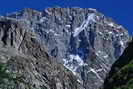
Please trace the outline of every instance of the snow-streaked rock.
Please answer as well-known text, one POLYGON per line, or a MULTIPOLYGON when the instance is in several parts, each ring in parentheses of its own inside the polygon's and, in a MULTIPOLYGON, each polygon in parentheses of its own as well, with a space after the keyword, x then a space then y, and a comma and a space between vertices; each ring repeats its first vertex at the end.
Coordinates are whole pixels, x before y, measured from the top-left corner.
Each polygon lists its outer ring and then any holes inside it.
POLYGON ((70 54, 68 59, 63 59, 64 62, 64 66, 69 69, 69 70, 73 72, 74 76, 75 75, 77 74, 76 70, 77 72, 77 68, 79 68, 79 67, 84 65, 83 59, 81 59, 79 55, 75 55, 71 54, 71 56, 70 54))
POLYGON ((105 17, 104 15, 93 9, 71 8, 65 8, 55 7, 53 8, 46 8, 44 11, 40 12, 28 9, 29 10, 24 10, 19 12, 8 15, 8 18, 12 18, 18 20, 18 21, 22 21, 29 30, 36 33, 36 38, 38 42, 46 48, 47 53, 53 57, 55 61, 59 62, 60 63, 73 72, 73 74, 77 77, 77 81, 80 81, 83 86, 87 89, 98 89, 103 83, 103 81, 106 76, 106 75, 110 69, 111 65, 117 60, 122 53, 125 48, 129 38, 128 32, 120 25, 117 24, 111 20, 105 17), (94 72, 99 69, 102 69, 102 71, 94 72), (92 68, 94 69, 89 69, 92 68), (91 72, 86 72, 89 71, 91 72))
POLYGON ((94 16, 95 18, 95 14, 89 14, 87 20, 86 20, 82 23, 80 27, 77 27, 74 31, 73 35, 74 37, 78 36, 79 33, 86 29, 89 24, 91 21, 95 21, 94 16))

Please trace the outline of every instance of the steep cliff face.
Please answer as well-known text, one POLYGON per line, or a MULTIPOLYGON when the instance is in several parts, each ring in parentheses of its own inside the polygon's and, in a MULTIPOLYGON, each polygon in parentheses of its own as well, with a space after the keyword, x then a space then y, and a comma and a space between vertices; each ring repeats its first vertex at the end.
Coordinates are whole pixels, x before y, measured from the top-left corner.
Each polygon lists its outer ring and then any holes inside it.
MULTIPOLYGON (((129 40, 129 36, 127 31, 121 26, 115 23, 110 19, 105 17, 105 16, 94 9, 70 8, 62 8, 56 7, 54 8, 47 8, 41 12, 36 11, 28 8, 21 11, 10 14, 5 17, 1 17, 1 27, 0 25, 2 31, 1 36, 1 48, 5 50, 10 49, 12 54, 16 56, 16 54, 20 56, 20 55, 24 57, 26 56, 25 61, 21 62, 28 70, 23 70, 27 73, 21 73, 26 76, 30 75, 30 77, 26 77, 26 81, 29 81, 32 86, 34 81, 38 89, 42 88, 37 84, 46 84, 48 89, 98 89, 103 83, 107 73, 110 69, 111 65, 119 58, 126 46, 126 44, 129 40), (49 78, 48 81, 43 80, 43 72, 49 78), (33 75, 34 71, 37 76, 34 79, 33 75), (31 69, 29 65, 34 68, 31 71, 31 69), (7 24, 3 26, 2 24, 7 24)), ((17 64, 12 65, 17 67, 17 64)), ((18 69, 14 69, 19 71, 19 66, 18 69)), ((19 61, 16 62, 19 63, 19 61)))
POLYGON ((129 43, 128 47, 127 47, 122 55, 113 65, 110 72, 109 72, 108 76, 105 81, 104 84, 104 89, 133 89, 133 41, 129 43))
MULTIPOLYGON (((12 74, 14 74, 21 75, 21 79, 20 77, 14 81, 10 81, 11 79, 7 77, 7 79, 5 76, 5 80, 6 84, 0 83, 0 88, 3 89, 82 89, 82 87, 76 80, 76 79, 71 72, 67 70, 64 66, 56 62, 53 57, 52 57, 46 52, 44 47, 40 45, 41 44, 37 41, 36 36, 34 33, 29 31, 28 27, 26 27, 23 23, 23 21, 18 21, 13 19, 5 18, 1 17, 3 18, 0 18, 0 47, 1 45, 0 52, 0 64, 2 64, 6 65, 7 70, 6 71, 12 74)), ((12 76, 15 77, 16 77, 16 75, 12 76)), ((1 78, 1 74, 0 76, 1 78)))

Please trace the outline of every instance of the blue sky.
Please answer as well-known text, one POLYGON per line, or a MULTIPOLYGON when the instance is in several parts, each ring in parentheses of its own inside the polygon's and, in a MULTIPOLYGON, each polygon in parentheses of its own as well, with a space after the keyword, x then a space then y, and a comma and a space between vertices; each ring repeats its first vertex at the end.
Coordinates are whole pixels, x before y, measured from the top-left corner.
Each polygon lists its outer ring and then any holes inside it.
POLYGON ((41 10, 40 11, 47 7, 59 6, 62 7, 75 7, 90 8, 94 8, 103 13, 105 16, 113 18, 116 23, 117 21, 117 23, 122 25, 127 29, 128 29, 129 32, 132 36, 133 34, 133 29, 132 31, 133 25, 132 26, 133 18, 133 0, 1 0, 0 5, 0 15, 5 15, 3 14, 14 12, 20 10, 24 8, 32 8, 37 10, 41 10))

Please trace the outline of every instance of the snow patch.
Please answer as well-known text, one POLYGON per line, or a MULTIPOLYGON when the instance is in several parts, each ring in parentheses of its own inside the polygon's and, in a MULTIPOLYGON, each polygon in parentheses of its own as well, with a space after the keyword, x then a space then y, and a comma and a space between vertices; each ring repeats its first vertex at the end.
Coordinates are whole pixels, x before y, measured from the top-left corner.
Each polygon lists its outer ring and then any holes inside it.
POLYGON ((84 64, 83 60, 78 56, 80 55, 70 55, 70 58, 73 60, 77 61, 80 66, 82 66, 84 64))
POLYGON ((108 26, 115 27, 115 24, 112 22, 105 21, 105 22, 108 26))
POLYGON ((40 20, 41 24, 42 23, 47 19, 46 17, 42 17, 40 20))
POLYGON ((124 43, 121 39, 120 44, 124 49, 125 45, 124 47, 124 43))
POLYGON ((69 28, 72 26, 70 25, 64 25, 69 28))
POLYGON ((71 54, 72 55, 69 55, 68 59, 63 59, 64 62, 64 66, 71 71, 72 71, 74 75, 76 75, 76 71, 78 67, 86 65, 88 65, 84 63, 84 62, 79 55, 75 55, 71 54))
POLYGON ((100 57, 105 58, 105 59, 109 57, 110 56, 105 53, 105 52, 98 50, 100 51, 96 52, 96 56, 100 57))
POLYGON ((82 83, 82 81, 78 79, 76 80, 80 83, 82 83))
POLYGON ((96 51, 96 56, 101 56, 99 55, 103 52, 99 51, 97 53, 96 51))
POLYGON ((56 33, 53 29, 49 29, 49 32, 46 33, 51 33, 55 36, 59 36, 60 35, 56 33))
POLYGON ((99 35, 103 35, 103 33, 102 32, 98 32, 99 35))
POLYGON ((96 12, 97 10, 93 8, 89 8, 89 10, 94 11, 96 12))
POLYGON ((107 55, 102 56, 105 58, 106 58, 110 57, 107 55))
POLYGON ((110 31, 110 32, 107 33, 112 34, 114 33, 110 31))
POLYGON ((100 69, 96 70, 92 68, 91 67, 89 71, 87 71, 87 73, 91 72, 95 74, 97 77, 98 78, 99 78, 101 82, 104 82, 102 78, 99 76, 98 72, 100 72, 104 69, 100 69))
POLYGON ((123 36, 124 34, 125 33, 121 33, 120 36, 123 36))
POLYGON ((87 21, 86 19, 83 23, 82 23, 80 27, 77 27, 74 31, 73 36, 75 37, 87 27, 90 22, 91 21, 95 21, 94 16, 95 18, 95 14, 92 14, 88 15, 87 21))
POLYGON ((116 34, 116 37, 119 37, 119 34, 116 34))
POLYGON ((114 24, 115 23, 108 23, 109 26, 114 27, 115 27, 114 24))

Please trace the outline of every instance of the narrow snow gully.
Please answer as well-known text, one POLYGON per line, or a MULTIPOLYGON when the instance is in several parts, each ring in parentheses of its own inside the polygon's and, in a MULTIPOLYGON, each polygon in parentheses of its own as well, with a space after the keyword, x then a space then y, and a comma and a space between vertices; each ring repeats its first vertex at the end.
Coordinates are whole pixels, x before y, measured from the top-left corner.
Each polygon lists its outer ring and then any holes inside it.
POLYGON ((94 14, 89 14, 87 20, 83 21, 83 22, 80 27, 78 27, 74 30, 73 34, 73 38, 74 37, 78 36, 80 32, 81 32, 87 27, 90 22, 91 21, 95 21, 94 16, 95 18, 95 14, 93 13, 94 14))

